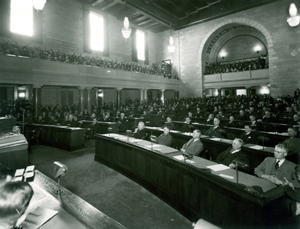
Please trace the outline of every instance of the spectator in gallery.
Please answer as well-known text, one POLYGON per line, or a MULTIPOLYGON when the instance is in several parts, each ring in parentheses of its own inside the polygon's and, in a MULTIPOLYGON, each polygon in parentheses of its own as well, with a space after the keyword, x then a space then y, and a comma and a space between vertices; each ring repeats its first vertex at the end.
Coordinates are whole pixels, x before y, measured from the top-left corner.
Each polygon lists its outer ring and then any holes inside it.
POLYGON ((147 137, 147 135, 145 127, 145 123, 141 121, 138 124, 138 126, 133 133, 133 137, 135 138, 142 139, 146 139, 147 137))
POLYGON ((274 153, 274 157, 269 157, 265 158, 263 162, 255 168, 254 172, 258 177, 269 180, 277 185, 283 185, 286 181, 290 182, 293 180, 294 170, 296 166, 297 165, 285 159, 286 155, 287 157, 288 150, 286 146, 284 144, 280 143, 275 146, 274 153))
POLYGON ((216 162, 228 166, 233 169, 237 166, 239 167, 237 168, 245 172, 250 172, 249 158, 248 158, 247 154, 243 152, 241 148, 243 144, 243 140, 238 138, 235 138, 232 143, 232 146, 228 148, 217 156, 216 162))
POLYGON ((254 115, 250 115, 249 119, 250 117, 250 125, 253 130, 257 130, 258 122, 257 124, 256 117, 254 115))
POLYGON ((126 130, 127 122, 128 122, 127 117, 126 117, 124 112, 122 112, 121 111, 120 116, 117 122, 118 124, 118 128, 119 132, 124 132, 126 130))
POLYGON ((162 145, 169 146, 171 145, 172 141, 172 136, 170 134, 170 130, 166 125, 163 130, 164 130, 162 134, 158 137, 151 135, 150 138, 151 141, 162 145))
POLYGON ((203 150, 203 145, 200 139, 201 135, 201 131, 199 129, 195 129, 193 132, 192 139, 191 139, 186 143, 184 144, 180 150, 186 155, 193 155, 195 156, 200 154, 203 150))

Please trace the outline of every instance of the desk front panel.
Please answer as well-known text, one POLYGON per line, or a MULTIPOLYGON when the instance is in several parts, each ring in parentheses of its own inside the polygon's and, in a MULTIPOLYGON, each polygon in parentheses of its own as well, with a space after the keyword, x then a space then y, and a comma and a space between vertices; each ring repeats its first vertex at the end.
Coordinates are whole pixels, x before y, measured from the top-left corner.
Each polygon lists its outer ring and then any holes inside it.
MULTIPOLYGON (((268 224, 270 217, 274 217, 273 213, 269 208, 269 203, 268 193, 274 189, 268 190, 263 198, 254 195, 244 190, 245 186, 235 184, 234 181, 229 181, 213 174, 203 165, 216 163, 201 158, 195 157, 195 165, 176 160, 173 156, 182 154, 177 151, 167 154, 163 154, 151 149, 150 147, 145 147, 135 143, 129 141, 116 139, 111 136, 105 135, 97 135, 96 138, 95 160, 104 164, 122 173, 146 188, 153 193, 168 203, 192 221, 203 218, 217 225, 224 227, 239 227, 247 225, 263 227, 263 225, 268 224)), ((247 179, 254 180, 268 186, 275 187, 272 183, 240 172, 246 178, 242 178, 247 184, 247 179)), ((279 193, 276 198, 282 196, 284 193, 279 193)), ((236 171, 232 171, 231 176, 236 171)))
POLYGON ((37 128, 42 128, 41 135, 40 133, 39 140, 40 144, 46 145, 66 150, 71 151, 81 149, 85 147, 85 134, 86 130, 83 128, 76 128, 61 126, 48 125, 34 124, 29 125, 29 124, 25 127, 30 130, 33 130, 37 128))

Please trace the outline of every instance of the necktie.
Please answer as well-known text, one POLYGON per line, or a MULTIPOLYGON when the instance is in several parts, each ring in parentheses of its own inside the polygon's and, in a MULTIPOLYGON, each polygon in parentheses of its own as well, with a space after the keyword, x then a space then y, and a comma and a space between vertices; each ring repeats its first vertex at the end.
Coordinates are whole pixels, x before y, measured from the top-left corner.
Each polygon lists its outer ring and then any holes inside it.
POLYGON ((278 159, 275 165, 275 169, 278 169, 279 167, 279 161, 278 159))
POLYGON ((186 149, 190 146, 193 141, 193 139, 192 139, 187 143, 186 148, 186 149))

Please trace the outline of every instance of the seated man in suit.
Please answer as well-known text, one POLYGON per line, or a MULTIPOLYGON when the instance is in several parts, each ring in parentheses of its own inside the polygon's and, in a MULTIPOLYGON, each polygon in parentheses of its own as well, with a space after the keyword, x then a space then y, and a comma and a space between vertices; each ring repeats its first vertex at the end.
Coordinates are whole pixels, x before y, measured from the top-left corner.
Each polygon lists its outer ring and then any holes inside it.
POLYGON ((166 125, 164 128, 164 132, 160 136, 156 138, 155 136, 151 136, 150 139, 153 142, 163 145, 170 146, 172 142, 172 136, 170 134, 170 130, 166 125))
POLYGON ((250 172, 249 159, 246 153, 242 152, 241 148, 243 144, 243 142, 241 139, 237 138, 235 139, 234 139, 232 143, 232 147, 230 147, 221 153, 217 156, 216 162, 228 166, 233 169, 236 168, 236 164, 242 164, 242 166, 238 166, 238 170, 239 169, 245 172, 250 172))
POLYGON ((127 117, 126 117, 124 112, 122 112, 121 111, 120 116, 117 122, 118 124, 118 128, 119 132, 124 132, 126 130, 127 122, 128 122, 127 117))
POLYGON ((164 127, 168 127, 170 131, 171 130, 174 130, 174 123, 172 123, 172 120, 168 115, 167 120, 163 126, 162 125, 162 130, 164 127))
POLYGON ((245 125, 245 132, 239 137, 243 140, 244 144, 256 144, 257 142, 257 137, 255 133, 251 131, 253 130, 252 129, 250 125, 245 125))
POLYGON ((224 126, 228 127, 237 127, 237 125, 235 121, 233 116, 230 116, 229 118, 229 122, 224 126))
POLYGON ((258 177, 269 180, 274 183, 278 185, 283 185, 286 181, 291 182, 293 179, 293 173, 294 169, 297 165, 285 159, 287 155, 288 150, 284 144, 280 143, 275 146, 274 153, 274 157, 269 157, 265 158, 263 162, 255 168, 254 172, 258 177))
POLYGON ((201 133, 202 132, 198 129, 195 129, 193 132, 193 134, 192 139, 191 139, 186 143, 183 146, 180 150, 185 154, 188 155, 197 155, 201 153, 203 149, 203 145, 200 139, 201 133))
POLYGON ((147 135, 145 127, 145 123, 141 121, 138 123, 138 127, 136 128, 135 129, 134 134, 133 132, 133 137, 140 139, 144 139, 148 136, 147 135))
POLYGON ((220 120, 216 117, 215 119, 214 117, 213 126, 210 127, 205 134, 206 135, 208 135, 210 137, 215 137, 220 138, 221 136, 221 132, 223 131, 220 127, 220 120))
POLYGON ((191 132, 191 131, 193 127, 192 123, 191 125, 191 121, 190 117, 186 117, 185 121, 181 128, 180 127, 179 131, 184 132, 191 132))
POLYGON ((300 138, 297 138, 297 129, 294 127, 290 127, 289 126, 288 131, 289 138, 283 141, 282 143, 286 145, 288 149, 288 155, 295 154, 299 154, 300 152, 300 138))

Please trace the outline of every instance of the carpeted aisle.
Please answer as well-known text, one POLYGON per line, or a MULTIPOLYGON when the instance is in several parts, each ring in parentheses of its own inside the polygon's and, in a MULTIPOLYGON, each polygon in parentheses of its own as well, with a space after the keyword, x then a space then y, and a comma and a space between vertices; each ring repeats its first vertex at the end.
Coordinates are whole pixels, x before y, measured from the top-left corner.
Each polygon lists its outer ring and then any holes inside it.
POLYGON ((151 193, 126 177, 119 173, 99 163, 94 161, 94 141, 92 140, 90 145, 81 150, 70 152, 47 146, 39 145, 32 146, 29 152, 29 162, 35 165, 38 170, 53 179, 52 168, 53 161, 58 161, 68 166, 68 171, 61 181, 62 185, 91 204, 105 214, 119 222, 129 229, 187 229, 192 228, 192 223, 187 219, 168 205, 151 193))

